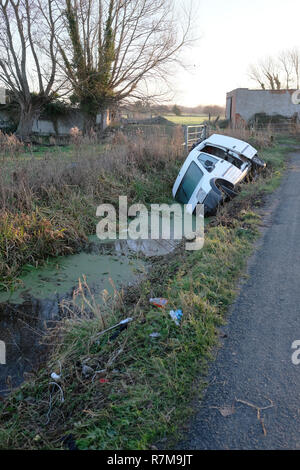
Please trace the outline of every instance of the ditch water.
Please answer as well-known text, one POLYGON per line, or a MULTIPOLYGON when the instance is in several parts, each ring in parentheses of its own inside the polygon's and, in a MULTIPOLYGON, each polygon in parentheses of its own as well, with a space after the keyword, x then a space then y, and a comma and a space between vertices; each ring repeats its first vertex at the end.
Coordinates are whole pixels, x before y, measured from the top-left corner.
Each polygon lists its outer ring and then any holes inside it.
POLYGON ((6 343, 6 364, 0 366, 0 395, 5 395, 13 388, 22 383, 26 374, 34 372, 45 359, 46 349, 42 342, 46 327, 53 326, 66 315, 62 307, 62 301, 72 301, 74 293, 78 287, 78 280, 86 276, 86 281, 96 299, 99 303, 103 302, 103 295, 114 295, 114 285, 118 289, 138 282, 147 272, 151 262, 146 259, 155 256, 163 256, 174 250, 179 241, 171 240, 118 240, 108 243, 103 243, 96 237, 91 237, 88 246, 81 253, 54 259, 42 267, 30 270, 22 276, 20 285, 12 292, 0 292, 0 339, 6 343))

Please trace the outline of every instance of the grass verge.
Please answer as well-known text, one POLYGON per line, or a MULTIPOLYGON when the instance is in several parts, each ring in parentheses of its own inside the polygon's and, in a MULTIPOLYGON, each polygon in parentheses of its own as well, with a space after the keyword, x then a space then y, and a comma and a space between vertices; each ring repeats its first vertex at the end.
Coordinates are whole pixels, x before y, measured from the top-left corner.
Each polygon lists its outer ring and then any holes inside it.
MULTIPOLYGON (((57 340, 47 366, 0 405, 0 449, 60 449, 75 441, 79 449, 148 449, 155 442, 172 435, 176 436, 178 425, 186 419, 190 412, 189 404, 196 391, 193 385, 199 374, 204 374, 213 349, 218 341, 217 327, 225 321, 226 313, 235 296, 235 285, 243 270, 258 233, 260 218, 254 209, 256 205, 261 205, 264 195, 278 186, 284 166, 286 148, 277 145, 260 153, 268 163, 268 171, 253 183, 243 186, 238 197, 224 206, 206 229, 205 247, 200 251, 188 253, 183 246, 170 256, 155 262, 148 278, 138 286, 130 289, 114 303, 113 309, 103 314, 96 307, 93 320, 85 316, 67 319, 53 335, 57 340), (129 316, 135 319, 115 340, 108 334, 97 337, 99 331, 129 316), (57 387, 52 392, 52 407, 49 415, 50 375, 51 371, 60 372, 61 366, 64 403, 57 387), (150 305, 148 299, 154 296, 163 296, 169 299, 168 309, 158 309, 150 305), (183 318, 179 327, 173 323, 168 313, 171 308, 182 308, 183 318), (82 374, 83 365, 90 367, 86 376, 82 374), (160 336, 154 339, 148 335, 156 331, 160 336)), ((203 381, 197 388, 198 394, 204 386, 203 381)))

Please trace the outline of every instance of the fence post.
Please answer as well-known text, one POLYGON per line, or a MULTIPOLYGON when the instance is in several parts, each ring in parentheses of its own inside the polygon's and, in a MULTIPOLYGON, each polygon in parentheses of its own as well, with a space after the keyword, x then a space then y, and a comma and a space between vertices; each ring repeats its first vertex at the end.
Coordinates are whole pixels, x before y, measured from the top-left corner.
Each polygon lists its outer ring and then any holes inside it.
POLYGON ((186 153, 188 150, 188 126, 186 126, 188 125, 184 126, 184 131, 185 145, 186 153))

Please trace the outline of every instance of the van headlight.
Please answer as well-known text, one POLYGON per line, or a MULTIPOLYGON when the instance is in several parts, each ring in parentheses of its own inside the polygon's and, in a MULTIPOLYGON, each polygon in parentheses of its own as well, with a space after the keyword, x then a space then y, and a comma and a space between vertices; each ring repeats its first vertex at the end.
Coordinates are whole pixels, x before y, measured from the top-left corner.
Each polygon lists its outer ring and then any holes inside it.
POLYGON ((197 198, 198 202, 202 203, 206 197, 207 196, 207 192, 205 191, 201 188, 200 188, 197 194, 197 198))
POLYGON ((266 163, 262 160, 256 155, 252 158, 252 162, 259 167, 264 168, 266 167, 266 163))

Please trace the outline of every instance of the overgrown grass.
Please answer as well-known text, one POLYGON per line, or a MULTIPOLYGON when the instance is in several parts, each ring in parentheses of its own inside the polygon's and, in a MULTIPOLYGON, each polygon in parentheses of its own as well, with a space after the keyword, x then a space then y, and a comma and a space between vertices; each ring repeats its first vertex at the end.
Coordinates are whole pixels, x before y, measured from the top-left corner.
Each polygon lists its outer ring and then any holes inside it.
MULTIPOLYGON (((236 282, 243 270, 247 257, 251 253, 253 242, 257 237, 260 218, 255 211, 255 206, 260 205, 265 194, 279 184, 287 148, 277 146, 263 151, 261 155, 268 163, 268 170, 256 181, 242 187, 237 198, 224 206, 206 229, 205 247, 200 251, 188 253, 183 246, 167 258, 156 261, 148 278, 137 287, 131 288, 123 295, 118 295, 112 309, 102 313, 94 304, 95 317, 91 319, 84 316, 67 319, 52 335, 56 345, 47 366, 8 399, 0 405, 0 449, 59 449, 67 445, 67 441, 75 440, 79 449, 146 449, 156 442, 171 435, 176 436, 179 427, 189 414, 189 403, 195 393, 199 394, 204 386, 204 380, 194 388, 195 378, 205 373, 213 348, 218 342, 217 327, 224 322, 228 308, 234 299, 236 282), (135 319, 117 338, 111 340, 109 332, 97 337, 98 332, 129 316, 135 319), (49 387, 50 373, 54 370, 58 372, 62 371, 62 387, 65 401, 61 404, 59 390, 49 387), (170 300, 166 309, 157 309, 149 304, 149 297, 164 296, 170 300), (179 327, 172 322, 168 312, 173 308, 182 308, 183 318, 179 327), (91 374, 86 376, 82 374, 82 365, 91 366, 91 374), (50 421, 46 424, 49 411, 50 390, 53 394, 50 421), (154 332, 160 333, 158 339, 148 336, 154 332)), ((140 198, 145 197, 144 188, 140 187, 132 196, 140 198)))
POLYGON ((50 257, 74 252, 82 247, 89 234, 94 234, 97 221, 96 216, 96 207, 100 204, 108 202, 117 204, 119 195, 126 195, 130 202, 152 203, 169 200, 172 186, 182 159, 182 131, 175 127, 171 135, 161 136, 152 140, 144 140, 140 134, 129 137, 117 132, 111 144, 103 146, 95 142, 79 141, 65 152, 59 149, 44 152, 42 159, 40 154, 25 158, 22 153, 5 159, 0 172, 0 286, 8 288, 14 284, 24 265, 31 264, 35 266, 50 257))

